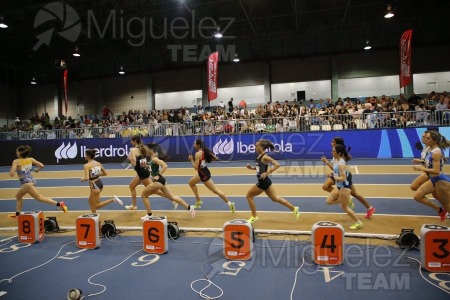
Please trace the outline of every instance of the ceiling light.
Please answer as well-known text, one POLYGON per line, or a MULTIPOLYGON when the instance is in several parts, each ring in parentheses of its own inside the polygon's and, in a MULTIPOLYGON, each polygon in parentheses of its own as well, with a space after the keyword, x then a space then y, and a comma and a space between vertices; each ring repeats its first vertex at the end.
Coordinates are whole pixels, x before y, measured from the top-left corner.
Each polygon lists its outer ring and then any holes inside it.
POLYGON ((388 4, 387 6, 387 10, 385 15, 384 18, 391 18, 395 15, 394 14, 392 10, 391 4, 388 4))
POLYGON ((236 52, 234 59, 232 60, 237 63, 238 62, 241 60, 239 59, 237 54, 236 52))
POLYGON ((78 57, 82 56, 81 55, 79 51, 78 47, 75 47, 75 52, 74 50, 73 56, 78 57))
POLYGON ((369 39, 368 41, 367 39, 366 44, 364 48, 364 50, 370 50, 372 48, 370 44, 369 43, 369 39))
POLYGON ((8 28, 8 26, 5 22, 4 24, 4 16, 0 16, 0 28, 4 29, 8 28))
POLYGON ((124 75, 125 74, 124 67, 122 66, 120 66, 119 74, 122 75, 124 75))
POLYGON ((223 36, 221 32, 220 31, 220 27, 218 27, 216 32, 214 33, 214 37, 217 38, 222 38, 223 36))
POLYGON ((33 76, 30 82, 32 85, 36 85, 37 83, 35 76, 34 78, 33 76))

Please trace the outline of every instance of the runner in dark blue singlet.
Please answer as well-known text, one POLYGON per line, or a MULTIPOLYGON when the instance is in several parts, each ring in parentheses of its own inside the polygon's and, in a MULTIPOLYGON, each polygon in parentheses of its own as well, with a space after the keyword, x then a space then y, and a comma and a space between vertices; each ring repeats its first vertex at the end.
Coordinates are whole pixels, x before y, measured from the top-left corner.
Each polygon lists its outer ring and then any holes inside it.
POLYGON ((247 165, 248 169, 256 170, 256 174, 258 182, 253 186, 251 187, 246 196, 252 215, 248 220, 247 220, 250 224, 260 219, 257 215, 256 206, 254 200, 255 197, 263 192, 274 202, 276 202, 290 209, 294 214, 297 219, 300 217, 299 207, 294 207, 290 202, 283 198, 278 196, 277 195, 270 179, 268 176, 277 170, 280 166, 278 162, 266 153, 266 149, 274 150, 275 148, 272 142, 264 139, 259 139, 255 145, 255 150, 258 154, 255 166, 247 165), (270 164, 272 167, 268 168, 270 164))

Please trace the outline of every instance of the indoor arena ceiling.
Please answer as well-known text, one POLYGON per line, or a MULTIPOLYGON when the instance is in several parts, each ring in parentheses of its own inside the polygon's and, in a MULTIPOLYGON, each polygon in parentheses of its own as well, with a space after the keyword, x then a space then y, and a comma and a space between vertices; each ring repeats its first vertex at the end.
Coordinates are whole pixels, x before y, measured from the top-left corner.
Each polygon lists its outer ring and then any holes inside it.
POLYGON ((450 44, 450 23, 448 19, 450 1, 445 0, 279 0, 70 0, 57 2, 30 0, 0 0, 0 22, 9 25, 4 29, 0 28, 0 82, 29 84, 31 78, 35 76, 38 82, 54 82, 57 77, 54 63, 55 59, 65 59, 72 80, 117 76, 121 65, 128 74, 188 68, 203 64, 205 56, 219 45, 223 51, 223 59, 230 61, 236 52, 241 63, 273 59, 360 52, 368 40, 374 51, 385 49, 396 49, 402 31, 413 28, 413 47, 450 44), (383 18, 389 3, 395 16, 389 19, 383 18), (215 26, 219 26, 224 36, 220 39, 214 38, 215 26), (72 56, 76 46, 81 57, 72 56))

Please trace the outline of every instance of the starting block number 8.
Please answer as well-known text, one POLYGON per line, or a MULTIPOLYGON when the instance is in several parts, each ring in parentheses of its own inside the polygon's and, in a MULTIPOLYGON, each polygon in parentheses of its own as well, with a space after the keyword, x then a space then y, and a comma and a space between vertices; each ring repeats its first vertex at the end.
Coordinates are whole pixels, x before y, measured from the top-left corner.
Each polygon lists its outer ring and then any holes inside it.
POLYGON ((42 211, 36 211, 32 212, 25 212, 21 213, 18 217, 18 234, 20 242, 29 243, 34 243, 39 242, 43 239, 45 234, 44 225, 44 215, 42 211))

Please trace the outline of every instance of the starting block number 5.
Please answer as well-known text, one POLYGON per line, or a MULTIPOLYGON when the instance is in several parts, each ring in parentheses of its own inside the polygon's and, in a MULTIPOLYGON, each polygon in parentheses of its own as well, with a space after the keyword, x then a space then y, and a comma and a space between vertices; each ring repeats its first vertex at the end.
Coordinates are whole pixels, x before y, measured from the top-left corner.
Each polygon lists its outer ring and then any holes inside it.
POLYGON ((251 259, 253 252, 253 230, 250 224, 242 220, 233 220, 225 223, 223 233, 224 231, 224 255, 227 259, 232 260, 247 260, 251 259))

